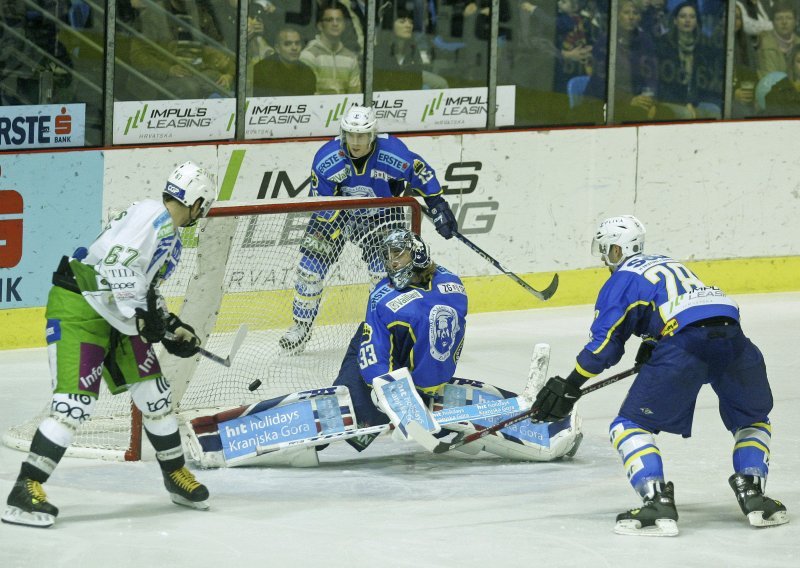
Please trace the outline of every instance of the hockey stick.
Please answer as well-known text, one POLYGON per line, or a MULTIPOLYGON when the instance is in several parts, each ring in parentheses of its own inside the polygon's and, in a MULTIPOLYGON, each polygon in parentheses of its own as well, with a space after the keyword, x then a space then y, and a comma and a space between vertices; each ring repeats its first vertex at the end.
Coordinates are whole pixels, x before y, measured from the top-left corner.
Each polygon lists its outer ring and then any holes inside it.
MULTIPOLYGON (((537 406, 522 413, 502 421, 488 428, 474 432, 462 438, 449 442, 440 441, 432 436, 420 423, 412 422, 407 425, 408 430, 413 438, 424 447, 434 453, 443 453, 470 443, 524 420, 528 419, 539 410, 537 406)), ((602 388, 637 373, 640 368, 634 367, 597 382, 583 389, 581 396, 602 388)))
MULTIPOLYGON (((208 351, 202 347, 198 347, 198 353, 210 360, 226 367, 231 367, 234 355, 238 350, 244 340, 248 330, 245 324, 242 324, 239 328, 232 344, 228 356, 224 358, 208 351)), ((167 332, 164 337, 173 341, 178 341, 180 340, 173 332, 167 332)))
MULTIPOLYGON (((475 252, 500 271, 509 277, 533 295, 539 299, 545 301, 552 297, 558 288, 559 280, 558 274, 555 274, 550 284, 543 290, 539 291, 532 287, 518 276, 505 268, 497 260, 482 249, 457 230, 454 230, 453 233, 458 239, 475 252)), ((432 215, 426 207, 421 208, 430 219, 432 215)))

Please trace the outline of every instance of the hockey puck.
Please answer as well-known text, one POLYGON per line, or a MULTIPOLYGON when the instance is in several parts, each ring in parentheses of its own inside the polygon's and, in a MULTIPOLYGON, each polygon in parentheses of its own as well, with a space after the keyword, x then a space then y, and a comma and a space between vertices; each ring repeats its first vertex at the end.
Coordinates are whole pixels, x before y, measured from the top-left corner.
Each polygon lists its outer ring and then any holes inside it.
POLYGON ((248 387, 250 391, 254 391, 260 387, 262 383, 262 381, 258 379, 257 379, 250 383, 249 387, 248 387))

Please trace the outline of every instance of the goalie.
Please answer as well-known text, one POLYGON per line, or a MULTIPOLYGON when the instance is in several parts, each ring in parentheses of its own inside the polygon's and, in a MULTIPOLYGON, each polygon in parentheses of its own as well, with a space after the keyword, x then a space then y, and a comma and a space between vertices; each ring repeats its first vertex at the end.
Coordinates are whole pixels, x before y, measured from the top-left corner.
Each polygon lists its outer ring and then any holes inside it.
MULTIPOLYGON (((385 402, 384 380, 392 381, 404 367, 410 371, 404 378, 408 385, 406 401, 416 399, 425 414, 431 406, 436 420, 448 430, 468 433, 528 409, 540 384, 529 385, 524 396, 477 381, 453 378, 464 341, 468 303, 465 289, 459 277, 433 262, 427 243, 407 229, 392 230, 382 241, 380 251, 388 276, 379 282, 370 295, 365 318, 346 352, 334 387, 298 393, 192 421, 190 444, 202 466, 234 465, 259 458, 264 463, 287 463, 304 466, 318 464, 314 446, 321 448, 333 440, 344 440, 361 452, 381 433, 389 430, 390 415, 398 416, 385 402), (296 454, 292 459, 278 460, 281 455, 296 454)), ((483 450, 511 459, 546 461, 574 453, 580 441, 579 420, 574 413, 558 421, 535 425, 528 422, 463 446, 463 451, 473 454, 483 450)))
POLYGON ((160 201, 148 199, 135 203, 110 221, 88 250, 81 248, 70 258, 65 256, 54 274, 46 308, 47 326, 46 333, 53 388, 51 411, 38 427, 18 477, 8 497, 2 522, 46 528, 53 524, 59 510, 48 501, 42 486, 50 477, 82 424, 92 415, 103 379, 113 395, 127 390, 142 413, 144 429, 156 453, 166 488, 174 503, 198 509, 207 509, 208 490, 186 469, 177 420, 172 410, 170 385, 162 375, 153 344, 160 341, 168 352, 180 357, 192 357, 201 343, 191 327, 165 311, 155 286, 172 273, 181 256, 180 228, 192 225, 206 215, 216 198, 215 182, 208 172, 190 161, 176 168, 168 179, 160 201))

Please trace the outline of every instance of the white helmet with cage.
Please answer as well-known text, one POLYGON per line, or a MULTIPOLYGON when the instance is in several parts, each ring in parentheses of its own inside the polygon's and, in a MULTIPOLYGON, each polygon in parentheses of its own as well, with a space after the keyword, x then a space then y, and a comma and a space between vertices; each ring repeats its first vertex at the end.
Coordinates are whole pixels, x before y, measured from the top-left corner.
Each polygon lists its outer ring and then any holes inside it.
POLYGON ((642 253, 644 249, 646 231, 643 224, 635 217, 631 215, 623 215, 605 219, 599 225, 592 242, 592 255, 600 256, 607 266, 613 269, 617 267, 626 259, 636 254, 642 253), (621 256, 616 262, 612 262, 609 257, 612 245, 618 245, 621 250, 621 256))
POLYGON ((170 196, 187 206, 191 208, 198 199, 202 198, 202 202, 199 217, 204 217, 215 201, 217 196, 216 184, 213 176, 206 169, 202 168, 192 161, 187 161, 176 168, 169 176, 163 193, 170 196))
POLYGON ((389 278, 397 290, 401 290, 407 287, 412 281, 414 276, 428 268, 432 263, 429 246, 417 235, 411 231, 403 228, 390 231, 381 243, 381 256, 389 278), (397 257, 407 251, 410 253, 408 262, 402 266, 394 267, 397 257))
POLYGON ((374 141, 377 135, 377 118, 373 107, 361 106, 356 105, 349 108, 347 112, 342 118, 340 124, 340 132, 342 143, 344 146, 346 133, 365 133, 370 135, 370 145, 374 141))

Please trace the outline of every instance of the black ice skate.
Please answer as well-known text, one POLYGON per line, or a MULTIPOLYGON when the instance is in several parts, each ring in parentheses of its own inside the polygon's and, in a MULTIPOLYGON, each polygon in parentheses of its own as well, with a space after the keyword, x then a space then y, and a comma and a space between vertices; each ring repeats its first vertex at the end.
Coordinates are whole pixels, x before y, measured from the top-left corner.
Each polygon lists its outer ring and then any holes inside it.
POLYGON ((780 501, 766 497, 763 492, 762 479, 756 476, 735 474, 729 478, 729 483, 735 494, 741 510, 747 517, 751 525, 757 527, 768 527, 787 523, 789 520, 786 508, 780 501))
POLYGON ((287 354, 300 354, 304 349, 306 344, 311 337, 311 322, 306 322, 295 320, 295 324, 286 331, 279 341, 279 345, 287 354))
POLYGON ((207 501, 209 494, 208 489, 197 481, 192 473, 184 466, 170 473, 162 471, 164 479, 165 486, 170 495, 171 499, 174 503, 192 508, 203 510, 210 509, 207 501))
POLYGON ((671 481, 665 484, 658 483, 654 496, 645 499, 642 507, 619 514, 613 531, 618 534, 648 536, 675 536, 679 533, 677 525, 678 515, 674 500, 674 487, 671 481))
POLYGON ((41 528, 46 528, 52 526, 58 513, 58 508, 47 501, 47 497, 40 483, 29 479, 23 479, 15 483, 7 500, 8 507, 2 517, 2 521, 6 523, 23 525, 41 528))

